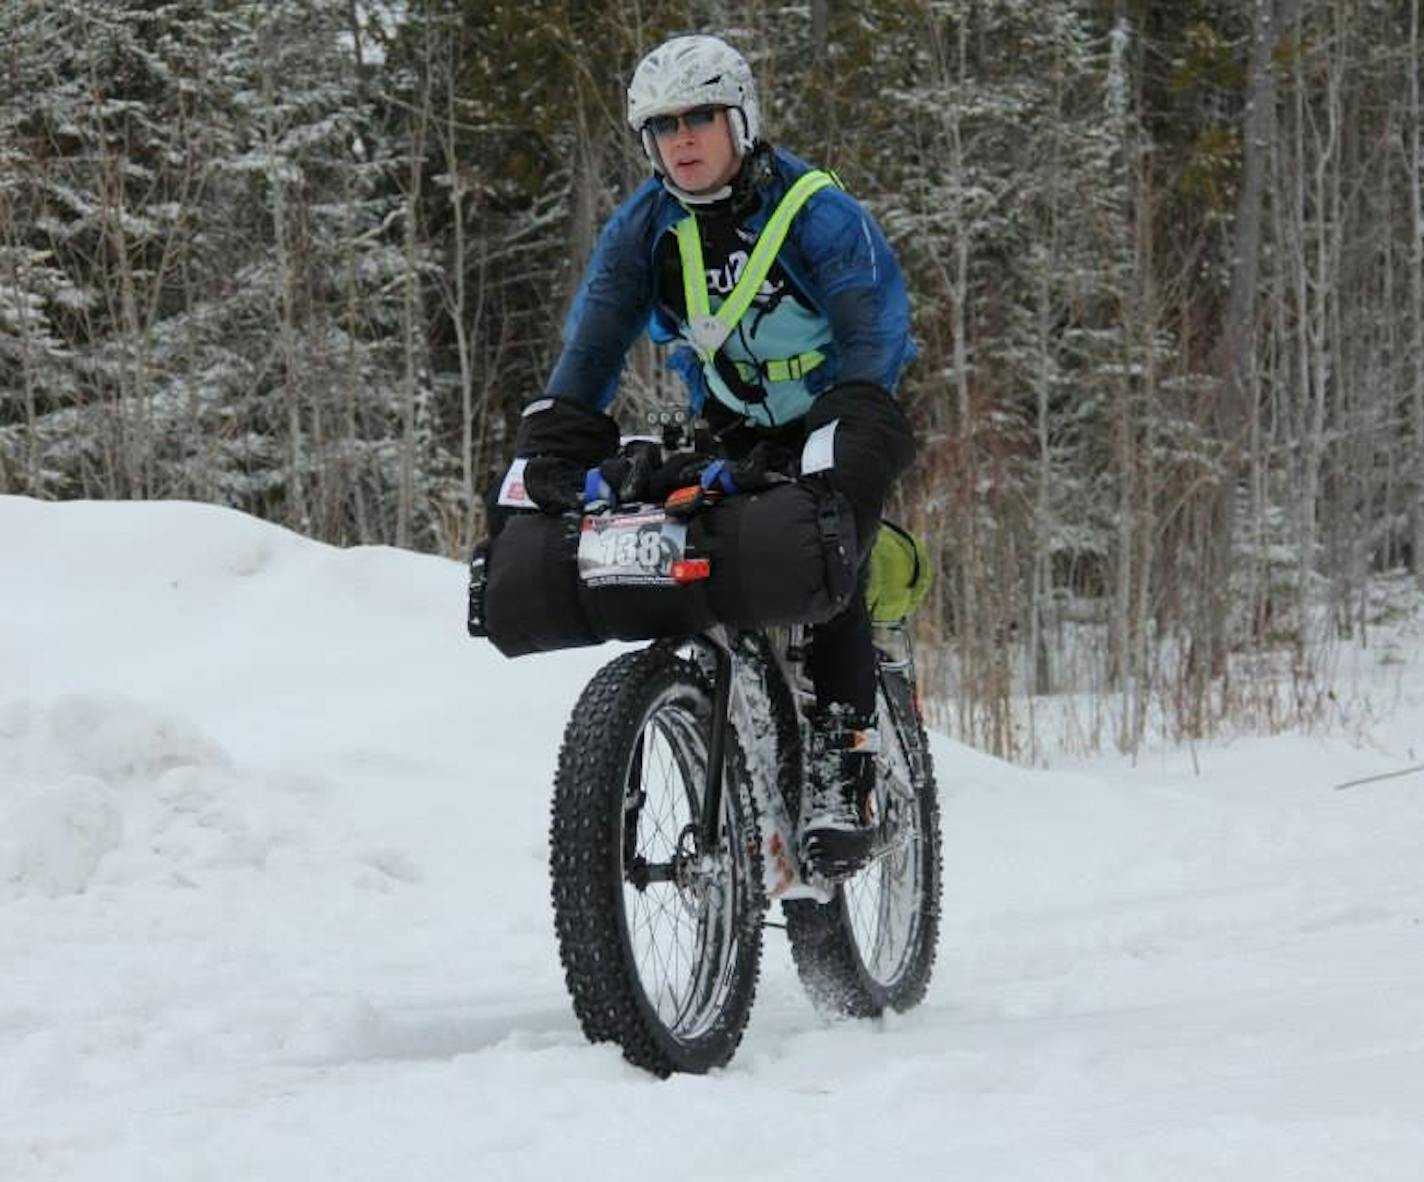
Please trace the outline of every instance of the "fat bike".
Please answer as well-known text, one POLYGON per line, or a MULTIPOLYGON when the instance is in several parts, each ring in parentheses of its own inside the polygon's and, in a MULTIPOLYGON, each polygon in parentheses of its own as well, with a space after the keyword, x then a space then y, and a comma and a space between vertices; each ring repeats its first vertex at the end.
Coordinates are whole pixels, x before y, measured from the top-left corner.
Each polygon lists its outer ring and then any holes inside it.
POLYGON ((874 792, 875 844, 869 863, 851 879, 832 883, 810 872, 798 853, 813 691, 805 670, 809 628, 732 631, 720 625, 688 638, 658 641, 613 659, 587 684, 567 726, 558 760, 550 832, 552 899, 561 959, 577 1018, 590 1041, 617 1043, 628 1060, 660 1076, 704 1072, 729 1063, 748 1023, 756 990, 769 906, 778 900, 798 975, 814 1004, 828 1015, 861 1018, 912 1008, 925 996, 937 948, 941 884, 939 808, 932 765, 917 699, 913 650, 905 624, 877 626, 877 780, 874 792))

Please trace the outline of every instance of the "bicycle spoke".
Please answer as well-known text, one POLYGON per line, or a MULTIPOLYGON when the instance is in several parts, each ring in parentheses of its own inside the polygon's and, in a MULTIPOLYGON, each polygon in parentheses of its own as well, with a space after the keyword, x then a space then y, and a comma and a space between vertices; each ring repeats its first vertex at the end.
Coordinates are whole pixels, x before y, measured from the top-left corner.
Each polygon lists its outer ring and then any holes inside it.
POLYGON ((904 800, 893 781, 911 784, 911 761, 902 730, 887 700, 882 711, 882 733, 890 744, 881 773, 882 830, 890 846, 843 889, 846 920, 862 966, 872 979, 885 985, 894 984, 915 953, 917 907, 921 891, 919 837, 913 818, 913 800, 904 800))
POLYGON ((716 887, 706 883, 694 886, 679 881, 679 864, 695 852, 684 845, 699 813, 705 754, 696 720, 670 713, 651 718, 639 738, 637 755, 629 772, 637 771, 639 783, 629 783, 627 797, 641 802, 630 821, 632 839, 625 847, 625 867, 634 862, 638 870, 625 876, 625 905, 636 968, 645 985, 645 994, 670 1031, 701 1023, 715 1008, 727 961, 730 914, 716 887))
MULTIPOLYGON (((564 970, 579 1021, 591 1041, 616 1040, 630 1060, 665 1075, 668 1071, 704 1071, 728 1061, 748 1018, 761 950, 760 916, 765 904, 758 871, 734 871, 729 862, 755 867, 756 849, 723 840, 712 859, 704 847, 701 801, 706 787, 710 712, 715 704, 700 663, 661 645, 616 657, 584 695, 566 731, 556 783, 550 846, 555 918, 564 970)), ((723 833, 749 832, 755 818, 744 753, 731 735, 723 833)))

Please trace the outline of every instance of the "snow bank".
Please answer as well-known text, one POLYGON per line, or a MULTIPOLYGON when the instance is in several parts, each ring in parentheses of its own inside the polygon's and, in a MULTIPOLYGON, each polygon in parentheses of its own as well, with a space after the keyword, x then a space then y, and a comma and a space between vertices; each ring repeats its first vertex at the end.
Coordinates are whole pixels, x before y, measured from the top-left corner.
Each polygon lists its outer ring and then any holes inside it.
POLYGON ((183 504, 50 504, 0 497, 0 1148, 0 1177, 18 1182, 228 1179, 612 1179, 670 1170, 695 1180, 967 1176, 982 1180, 1415 1179, 1424 1153, 1424 943, 1424 782, 1403 778, 1337 793, 1335 783, 1416 763, 1424 712, 1419 637, 1394 647, 1381 694, 1397 706, 1342 738, 1253 741, 1048 772, 1016 769, 936 738, 945 823, 945 913, 936 979, 922 1008, 872 1024, 826 1025, 804 1000, 779 933, 771 930, 757 1009, 738 1059, 716 1076, 656 1083, 582 1038, 568 1007, 552 933, 545 860, 549 787, 562 727, 580 689, 614 647, 507 662, 464 636, 461 566, 379 548, 336 551, 226 510, 183 504))

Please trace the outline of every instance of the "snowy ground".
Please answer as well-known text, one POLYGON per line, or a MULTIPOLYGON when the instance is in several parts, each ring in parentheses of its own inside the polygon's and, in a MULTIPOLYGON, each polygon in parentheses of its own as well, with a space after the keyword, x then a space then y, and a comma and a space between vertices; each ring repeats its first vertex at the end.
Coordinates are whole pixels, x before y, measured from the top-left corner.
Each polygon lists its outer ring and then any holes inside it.
POLYGON ((461 567, 379 548, 337 552, 227 511, 192 505, 50 504, 0 497, 0 1179, 205 1180, 797 1179, 1162 1180, 1411 1180, 1424 1175, 1424 775, 1334 791, 1337 782, 1424 762, 1424 672, 1417 649, 1377 673, 1398 711, 1354 738, 1252 740, 1185 754, 1029 773, 937 740, 946 832, 946 914, 937 976, 923 1008, 884 1023, 827 1025, 802 1000, 780 933, 772 931, 757 1011, 735 1064, 711 1077, 656 1082, 581 1038, 566 1000, 552 934, 544 860, 548 788, 560 731, 574 697, 609 650, 509 661, 463 636, 461 567))

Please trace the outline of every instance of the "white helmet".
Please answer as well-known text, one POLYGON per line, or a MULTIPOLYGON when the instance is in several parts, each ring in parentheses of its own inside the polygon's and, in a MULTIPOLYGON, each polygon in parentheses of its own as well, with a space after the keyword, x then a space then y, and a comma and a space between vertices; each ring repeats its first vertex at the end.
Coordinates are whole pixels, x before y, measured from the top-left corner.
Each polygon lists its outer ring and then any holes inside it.
POLYGON ((645 151, 656 172, 664 172, 652 135, 645 125, 653 116, 680 112, 696 106, 723 106, 729 108, 729 125, 740 154, 746 156, 760 139, 760 114, 754 79, 747 63, 740 53, 718 38, 706 34, 674 37, 645 56, 638 66, 628 88, 628 123, 641 134, 645 151))

